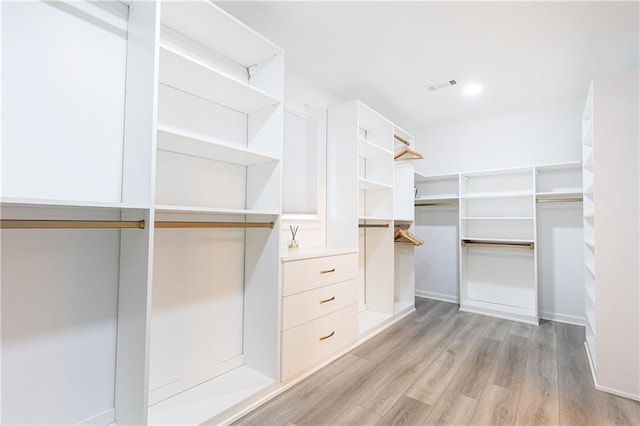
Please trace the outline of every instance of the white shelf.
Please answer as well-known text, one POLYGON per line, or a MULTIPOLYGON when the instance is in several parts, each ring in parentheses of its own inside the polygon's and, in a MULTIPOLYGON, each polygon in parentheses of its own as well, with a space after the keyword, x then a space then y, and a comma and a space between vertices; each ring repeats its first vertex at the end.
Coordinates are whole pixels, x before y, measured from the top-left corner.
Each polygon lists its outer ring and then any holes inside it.
POLYGON ((468 300, 465 302, 460 304, 460 311, 481 314, 489 314, 495 317, 522 322, 524 323, 538 325, 537 315, 535 310, 494 303, 485 302, 474 300, 468 300))
POLYGON ((202 214, 227 215, 231 215, 259 217, 263 216, 272 218, 281 214, 277 211, 267 210, 238 209, 216 208, 189 206, 166 205, 156 205, 156 213, 179 213, 202 214))
POLYGON ((463 236, 460 240, 472 240, 475 242, 485 242, 508 243, 535 243, 534 239, 514 239, 492 238, 481 238, 467 237, 463 236))
POLYGON ((585 190, 584 195, 586 196, 590 199, 593 200, 593 184, 592 184, 585 190))
POLYGON ((533 197, 534 193, 531 191, 511 191, 509 192, 501 192, 483 193, 471 194, 467 193, 460 196, 461 199, 485 199, 508 198, 518 198, 533 197))
POLYGON ((416 183, 432 181, 437 180, 457 180, 459 176, 458 174, 451 174, 429 175, 424 175, 418 172, 414 172, 414 179, 416 183))
POLYGON ((385 314, 373 311, 369 311, 365 310, 365 311, 358 313, 358 335, 362 337, 368 334, 384 324, 384 323, 392 318, 392 315, 388 314, 385 314))
POLYGON ((582 161, 573 161, 571 162, 557 163, 553 163, 535 166, 536 171, 551 171, 566 170, 577 169, 579 170, 582 166, 582 161))
POLYGON ((582 188, 575 188, 573 189, 560 191, 546 192, 537 192, 536 197, 540 199, 549 199, 569 197, 582 197, 583 193, 582 192, 582 188))
POLYGON ((434 194, 436 195, 421 196, 414 199, 415 203, 422 201, 459 201, 459 198, 457 194, 434 194))
POLYGON ((200 424, 219 414, 238 403, 275 383, 274 379, 266 376, 246 366, 242 366, 231 371, 158 403, 150 407, 148 411, 148 423, 153 425, 200 424))
POLYGON ((595 290, 596 289, 590 286, 588 286, 584 289, 586 289, 587 298, 588 298, 591 304, 591 306, 595 307, 596 305, 595 290))
POLYGON ((394 315, 396 315, 402 312, 413 308, 414 307, 414 303, 410 302, 400 301, 395 301, 394 306, 394 315))
POLYGON ((593 240, 585 239, 585 245, 587 245, 593 252, 595 248, 595 244, 593 240))
POLYGON ((593 172, 593 150, 591 149, 588 154, 586 159, 585 159, 583 167, 587 170, 593 172))
POLYGON ((393 152, 387 150, 380 146, 361 137, 359 137, 358 141, 359 147, 359 151, 358 153, 360 157, 365 158, 379 157, 388 156, 392 156, 393 152))
POLYGON ((198 0, 186 2, 165 2, 161 8, 161 23, 167 26, 189 38, 198 42, 226 57, 242 65, 246 68, 255 64, 261 64, 282 53, 282 49, 231 15, 217 7, 211 1, 198 0))
POLYGON ((592 330, 594 337, 596 334, 596 319, 595 312, 591 312, 587 311, 586 314, 587 323, 590 328, 592 330))
POLYGON ((595 281, 595 273, 591 266, 591 265, 585 263, 585 268, 588 272, 594 279, 595 281))
POLYGON ((532 220, 535 218, 531 217, 461 217, 462 220, 532 220))
POLYGON ((263 154, 245 147, 234 145, 218 140, 204 137, 181 130, 165 126, 158 126, 158 136, 157 141, 158 149, 214 160, 229 163, 246 166, 280 161, 275 157, 263 154))
POLYGON ((160 83, 167 85, 203 98, 243 113, 248 114, 280 104, 281 101, 265 92, 215 68, 203 61, 166 44, 160 44, 160 83))
POLYGON ((113 202, 95 202, 91 201, 63 200, 33 199, 14 197, 4 197, 0 199, 0 207, 28 207, 51 208, 88 209, 130 210, 151 209, 150 204, 123 203, 113 202))
POLYGON ((295 252, 283 251, 280 255, 280 259, 282 262, 286 262, 302 260, 321 257, 338 256, 338 255, 353 254, 358 253, 358 249, 336 249, 319 248, 315 249, 301 249, 295 252))
POLYGON ((391 189, 394 188, 390 185, 385 184, 366 179, 362 178, 359 178, 358 181, 359 186, 359 190, 374 190, 391 189))
POLYGON ((593 120, 589 120, 587 130, 585 134, 584 135, 583 141, 583 145, 588 146, 593 146, 593 136, 594 138, 593 129, 593 120))
POLYGON ((359 221, 384 221, 389 222, 387 221, 392 221, 395 219, 392 217, 388 217, 370 216, 360 216, 358 217, 359 221))

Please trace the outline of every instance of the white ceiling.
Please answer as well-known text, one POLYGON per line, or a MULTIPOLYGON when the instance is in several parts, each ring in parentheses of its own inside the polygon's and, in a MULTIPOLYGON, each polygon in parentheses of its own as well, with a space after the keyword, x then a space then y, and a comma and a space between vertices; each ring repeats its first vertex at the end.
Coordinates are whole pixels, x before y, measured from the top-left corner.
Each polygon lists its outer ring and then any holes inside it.
POLYGON ((415 128, 444 121, 461 120, 480 115, 498 113, 525 106, 586 95, 591 77, 638 65, 640 51, 639 2, 633 2, 276 2, 241 2, 218 2, 228 11, 285 49, 288 65, 345 99, 360 99, 406 128, 415 128), (462 95, 462 85, 473 82, 481 83, 485 90, 474 98, 462 95), (426 91, 427 86, 456 78, 460 85, 433 92, 426 91))

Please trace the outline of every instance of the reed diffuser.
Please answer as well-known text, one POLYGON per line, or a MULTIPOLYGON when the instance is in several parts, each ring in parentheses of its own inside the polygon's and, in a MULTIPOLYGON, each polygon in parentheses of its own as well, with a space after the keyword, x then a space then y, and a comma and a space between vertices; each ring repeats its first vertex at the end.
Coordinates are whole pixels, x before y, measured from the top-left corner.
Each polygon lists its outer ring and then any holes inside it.
POLYGON ((292 236, 292 238, 288 245, 288 249, 294 251, 294 250, 298 250, 299 246, 296 237, 299 227, 300 226, 295 226, 290 225, 290 229, 292 236))

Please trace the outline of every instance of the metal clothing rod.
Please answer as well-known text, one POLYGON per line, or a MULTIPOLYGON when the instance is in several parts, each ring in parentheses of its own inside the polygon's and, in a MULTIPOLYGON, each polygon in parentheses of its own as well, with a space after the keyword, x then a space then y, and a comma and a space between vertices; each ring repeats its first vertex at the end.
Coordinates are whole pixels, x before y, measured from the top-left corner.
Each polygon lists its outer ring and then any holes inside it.
POLYGON ((389 228, 389 224, 359 224, 359 228, 389 228))
POLYGON ((145 229, 145 220, 135 221, 107 221, 85 220, 20 220, 4 219, 0 221, 0 228, 5 229, 54 229, 77 228, 130 228, 145 229))
POLYGON ((410 145, 410 142, 400 136, 394 134, 394 139, 395 139, 400 142, 408 146, 410 145))
POLYGON ((193 222, 189 221, 185 222, 173 221, 155 221, 155 228, 274 228, 274 222, 193 222))
POLYGON ((548 203, 569 202, 581 202, 583 201, 583 197, 568 197, 564 198, 556 198, 540 199, 536 199, 537 204, 538 203, 548 203))
POLYGON ((534 249, 534 242, 513 242, 491 241, 480 241, 466 240, 462 240, 460 245, 464 246, 492 247, 518 248, 523 248, 534 249))

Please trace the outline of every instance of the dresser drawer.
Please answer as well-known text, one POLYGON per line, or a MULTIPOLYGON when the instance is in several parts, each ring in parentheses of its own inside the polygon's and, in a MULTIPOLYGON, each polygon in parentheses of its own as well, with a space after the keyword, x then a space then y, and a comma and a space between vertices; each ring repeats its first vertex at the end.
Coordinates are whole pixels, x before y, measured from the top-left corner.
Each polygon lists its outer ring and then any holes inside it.
POLYGON ((294 328, 282 332, 282 379, 285 380, 302 371, 326 359, 331 355, 355 343, 357 336, 357 308, 355 304, 348 307, 294 328))
POLYGON ((284 297, 283 300, 283 316, 282 329, 286 330, 331 313, 356 303, 356 280, 349 280, 343 282, 322 287, 312 290, 284 297))
POLYGON ((283 268, 283 295, 287 296, 327 285, 336 283, 356 278, 358 273, 358 257, 357 253, 342 255, 330 256, 293 261, 284 263, 283 268))

